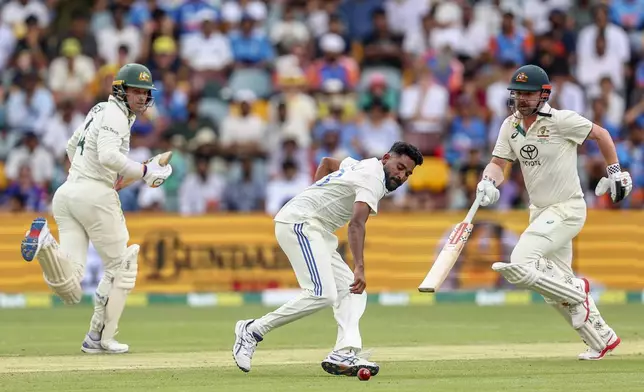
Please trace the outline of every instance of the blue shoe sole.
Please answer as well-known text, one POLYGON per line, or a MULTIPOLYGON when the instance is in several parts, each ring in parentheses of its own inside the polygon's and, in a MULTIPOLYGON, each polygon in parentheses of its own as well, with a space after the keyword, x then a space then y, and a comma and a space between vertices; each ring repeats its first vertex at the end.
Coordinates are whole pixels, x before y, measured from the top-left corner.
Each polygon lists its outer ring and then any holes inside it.
POLYGON ((38 249, 39 241, 39 236, 42 230, 46 223, 45 217, 39 217, 34 219, 28 232, 21 244, 21 255, 25 261, 30 262, 35 258, 36 253, 38 249))

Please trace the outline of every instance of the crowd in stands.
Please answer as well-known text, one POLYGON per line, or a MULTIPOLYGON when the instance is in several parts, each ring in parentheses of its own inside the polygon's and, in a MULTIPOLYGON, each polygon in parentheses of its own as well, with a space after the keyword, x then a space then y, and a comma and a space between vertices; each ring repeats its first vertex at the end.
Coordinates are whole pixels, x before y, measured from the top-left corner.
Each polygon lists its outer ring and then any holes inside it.
MULTIPOLYGON (((155 105, 133 124, 130 157, 141 162, 156 153, 172 149, 174 174, 162 187, 152 189, 140 182, 119 192, 124 211, 164 211, 189 215, 234 211, 276 213, 285 202, 312 183, 316 166, 323 156, 365 158, 382 156, 396 140, 406 140, 420 147, 426 159, 407 184, 383 201, 382 210, 421 210, 466 208, 496 140, 500 124, 509 113, 506 103, 510 75, 522 64, 537 64, 548 72, 554 89, 549 103, 556 108, 574 110, 609 130, 615 139, 622 167, 631 173, 636 188, 630 200, 617 206, 594 196, 594 187, 606 171, 596 143, 589 141, 579 148, 579 166, 583 188, 591 208, 644 208, 644 0, 495 0, 470 2, 463 0, 134 0, 108 1, 4 0, 0 20, 0 209, 7 211, 49 211, 53 192, 64 182, 69 165, 65 149, 68 139, 93 105, 108 98, 114 73, 124 64, 137 61, 150 68, 155 86, 155 105)), ((509 171, 496 209, 524 208, 528 205, 520 169, 515 163, 509 171)))

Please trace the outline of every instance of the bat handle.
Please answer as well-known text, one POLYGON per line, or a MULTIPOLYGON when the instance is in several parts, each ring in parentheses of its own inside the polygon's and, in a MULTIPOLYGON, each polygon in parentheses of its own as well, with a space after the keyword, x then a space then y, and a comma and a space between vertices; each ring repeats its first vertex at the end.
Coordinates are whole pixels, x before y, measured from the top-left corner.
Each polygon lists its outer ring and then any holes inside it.
POLYGON ((464 222, 469 223, 467 224, 471 223, 480 205, 480 203, 484 195, 484 193, 478 191, 475 199, 467 214, 465 219, 464 222))

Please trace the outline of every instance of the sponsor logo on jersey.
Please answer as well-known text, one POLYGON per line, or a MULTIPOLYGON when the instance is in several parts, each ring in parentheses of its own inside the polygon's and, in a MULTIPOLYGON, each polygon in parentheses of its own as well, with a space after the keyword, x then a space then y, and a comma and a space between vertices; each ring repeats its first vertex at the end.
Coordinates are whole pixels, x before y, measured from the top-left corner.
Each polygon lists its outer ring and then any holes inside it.
POLYGON ((520 150, 520 155, 522 159, 521 163, 522 162, 524 166, 541 166, 540 160, 537 160, 539 152, 536 146, 532 144, 527 144, 522 146, 520 150))

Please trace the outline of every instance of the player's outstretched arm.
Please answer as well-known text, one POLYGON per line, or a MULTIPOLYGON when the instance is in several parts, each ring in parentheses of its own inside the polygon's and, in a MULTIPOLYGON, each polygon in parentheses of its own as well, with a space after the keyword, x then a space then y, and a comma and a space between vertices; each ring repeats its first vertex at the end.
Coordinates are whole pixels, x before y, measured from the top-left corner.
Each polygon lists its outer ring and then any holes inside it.
POLYGON ((348 237, 350 249, 352 253, 354 262, 354 281, 350 287, 350 292, 356 294, 361 294, 366 287, 366 283, 364 271, 364 244, 366 232, 366 225, 371 209, 367 203, 359 201, 354 203, 352 218, 348 225, 348 237))
POLYGON ((610 191, 612 201, 616 203, 619 202, 629 195, 632 190, 632 180, 629 172, 622 172, 619 162, 615 145, 609 132, 605 129, 597 124, 593 124, 590 132, 588 138, 597 142, 600 151, 606 162, 607 168, 607 173, 608 177, 603 177, 599 182, 596 188, 595 192, 598 197, 610 191))
POLYGON ((336 171, 340 169, 340 161, 336 159, 328 157, 323 157, 315 173, 314 182, 318 181, 327 175, 336 171))

